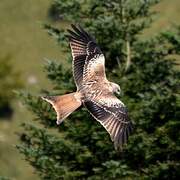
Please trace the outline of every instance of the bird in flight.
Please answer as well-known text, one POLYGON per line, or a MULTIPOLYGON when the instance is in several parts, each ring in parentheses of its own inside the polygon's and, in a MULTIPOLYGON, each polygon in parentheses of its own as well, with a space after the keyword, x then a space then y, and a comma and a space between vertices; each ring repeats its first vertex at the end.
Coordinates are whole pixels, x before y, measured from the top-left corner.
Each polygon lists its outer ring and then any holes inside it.
POLYGON ((69 39, 72 55, 73 61, 73 67, 72 65, 74 80, 77 88, 76 92, 58 96, 47 96, 41 97, 45 100, 51 104, 55 110, 57 114, 57 124, 59 124, 81 105, 84 105, 92 116, 105 128, 110 135, 111 139, 114 143, 116 149, 121 149, 122 145, 127 142, 129 136, 132 131, 133 127, 132 123, 129 118, 127 110, 125 106, 115 95, 120 93, 120 86, 113 82, 108 81, 106 77, 105 70, 105 58, 101 50, 93 37, 80 26, 72 25, 72 30, 68 30, 68 34, 67 36, 69 39))

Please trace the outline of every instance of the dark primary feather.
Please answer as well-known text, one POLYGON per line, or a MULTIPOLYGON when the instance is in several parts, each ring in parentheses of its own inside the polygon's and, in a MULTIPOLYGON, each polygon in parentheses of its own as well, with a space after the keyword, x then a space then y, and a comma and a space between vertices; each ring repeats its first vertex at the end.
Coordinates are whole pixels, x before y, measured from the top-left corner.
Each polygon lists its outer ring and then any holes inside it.
POLYGON ((73 60, 73 68, 74 78, 77 86, 81 86, 83 79, 84 66, 89 62, 86 61, 91 61, 91 60, 94 56, 98 54, 102 54, 101 50, 100 49, 96 43, 93 37, 79 26, 72 25, 73 32, 72 30, 68 30, 69 34, 67 36, 69 39, 72 52, 73 60))
POLYGON ((84 104, 94 118, 101 123, 108 132, 110 134, 111 138, 114 143, 116 149, 121 149, 122 145, 127 142, 129 136, 132 131, 133 127, 132 124, 129 120, 126 109, 124 112, 124 107, 119 106, 118 108, 105 106, 97 102, 88 100, 89 101, 85 101, 84 104), (123 111, 124 113, 121 112, 123 111))

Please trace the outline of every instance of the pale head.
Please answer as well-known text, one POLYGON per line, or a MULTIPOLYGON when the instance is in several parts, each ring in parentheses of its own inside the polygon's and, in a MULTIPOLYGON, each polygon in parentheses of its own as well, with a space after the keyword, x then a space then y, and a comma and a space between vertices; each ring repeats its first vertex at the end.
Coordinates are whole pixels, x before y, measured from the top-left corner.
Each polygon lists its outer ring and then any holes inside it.
POLYGON ((110 83, 110 84, 112 88, 112 92, 118 94, 118 96, 121 92, 120 86, 118 84, 111 82, 110 83))

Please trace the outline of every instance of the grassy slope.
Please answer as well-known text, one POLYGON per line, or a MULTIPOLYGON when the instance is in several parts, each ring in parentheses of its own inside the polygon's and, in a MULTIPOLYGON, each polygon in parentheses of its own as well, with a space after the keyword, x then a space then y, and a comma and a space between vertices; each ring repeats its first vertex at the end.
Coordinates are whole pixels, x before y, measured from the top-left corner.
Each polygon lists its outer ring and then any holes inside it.
POLYGON ((161 3, 157 4, 154 8, 153 6, 153 10, 157 12, 157 13, 154 17, 154 21, 151 25, 151 27, 146 30, 145 31, 144 35, 146 36, 149 35, 153 35, 161 31, 167 30, 170 29, 171 26, 177 24, 175 25, 180 24, 180 1, 178 0, 170 0, 172 1, 166 0, 162 0, 161 3))
POLYGON ((23 78, 26 82, 28 76, 32 75, 37 76, 39 85, 44 85, 43 82, 44 82, 41 76, 39 76, 39 71, 41 68, 44 57, 55 58, 61 58, 59 51, 60 51, 53 40, 41 29, 41 25, 40 23, 46 21, 47 8, 49 7, 50 1, 48 0, 14 0, 13 1, 1 0, 0 7, 0 14, 1 12, 0 21, 0 29, 1 31, 0 35, 1 43, 0 53, 0 57, 9 54, 13 57, 12 59, 14 63, 16 69, 20 69, 23 73, 23 78))
MULTIPOLYGON (((12 57, 12 61, 14 68, 22 72, 22 78, 26 86, 29 91, 37 92, 37 89, 44 88, 51 88, 45 79, 42 68, 43 58, 46 57, 54 59, 61 59, 61 51, 53 40, 45 33, 41 30, 39 22, 46 21, 47 19, 47 10, 50 4, 51 0, 1 0, 0 7, 0 37, 1 41, 0 46, 0 58, 10 54, 12 57), (28 83, 29 77, 34 77, 38 83, 32 84, 28 83)), ((15 179, 22 180, 38 179, 37 176, 33 175, 33 169, 23 159, 22 161, 23 156, 19 154, 14 147, 18 142, 18 136, 14 133, 20 130, 19 126, 21 122, 24 122, 31 119, 32 115, 26 111, 24 107, 19 104, 19 102, 15 102, 14 107, 15 105, 16 112, 12 122, 0 122, 0 175, 11 177, 15 179)), ((168 28, 173 23, 180 23, 180 0, 165 0, 158 5, 153 9, 160 11, 160 14, 155 17, 156 21, 152 25, 152 27, 146 30, 145 34, 150 36, 155 33, 168 28)))
MULTIPOLYGON (((1 0, 0 7, 0 37, 1 41, 0 46, 0 58, 6 56, 7 54, 11 55, 14 69, 18 70, 22 72, 22 78, 24 83, 29 91, 35 91, 41 87, 45 88, 49 86, 45 80, 42 70, 42 65, 44 56, 45 57, 57 59, 60 59, 60 55, 59 50, 55 42, 48 36, 46 32, 43 33, 40 26, 40 22, 45 21, 46 19, 47 10, 50 4, 50 0, 15 0, 11 1, 5 0, 1 0), (38 83, 34 84, 27 83, 30 77, 34 77, 38 83)), ((22 107, 17 101, 14 105, 16 110, 16 112, 12 122, 0 122, 0 175, 11 177, 19 180, 32 179, 38 179, 34 174, 33 176, 33 171, 32 167, 23 160, 23 156, 19 154, 15 147, 18 142, 18 136, 14 133, 20 131, 19 125, 23 122, 32 119, 30 114, 27 113, 24 107, 22 107)))

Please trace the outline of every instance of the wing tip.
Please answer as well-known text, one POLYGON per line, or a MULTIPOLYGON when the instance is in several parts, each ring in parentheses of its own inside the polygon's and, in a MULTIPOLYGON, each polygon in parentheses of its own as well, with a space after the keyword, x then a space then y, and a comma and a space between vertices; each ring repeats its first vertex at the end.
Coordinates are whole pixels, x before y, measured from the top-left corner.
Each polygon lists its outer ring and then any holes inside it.
POLYGON ((129 123, 125 125, 124 130, 122 130, 122 131, 116 138, 115 136, 114 143, 114 147, 116 151, 120 151, 120 153, 123 149, 123 146, 125 143, 126 145, 129 138, 130 134, 132 134, 134 127, 133 123, 130 121, 129 122, 129 123))
POLYGON ((89 33, 88 33, 84 30, 80 24, 71 24, 71 29, 67 29, 67 30, 69 34, 67 35, 70 40, 73 39, 80 40, 80 41, 88 43, 90 41, 94 41, 94 40, 89 33))

